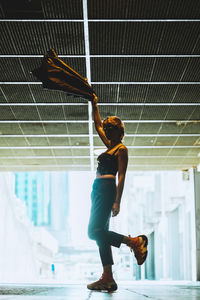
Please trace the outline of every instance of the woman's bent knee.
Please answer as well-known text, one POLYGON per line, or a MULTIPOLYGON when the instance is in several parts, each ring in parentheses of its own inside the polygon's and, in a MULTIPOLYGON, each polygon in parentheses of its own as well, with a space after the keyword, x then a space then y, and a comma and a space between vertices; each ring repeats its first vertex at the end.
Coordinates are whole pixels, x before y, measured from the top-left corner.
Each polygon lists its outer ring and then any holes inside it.
POLYGON ((88 237, 92 240, 96 240, 96 242, 99 238, 99 236, 102 230, 98 229, 93 230, 89 228, 88 231, 88 237))

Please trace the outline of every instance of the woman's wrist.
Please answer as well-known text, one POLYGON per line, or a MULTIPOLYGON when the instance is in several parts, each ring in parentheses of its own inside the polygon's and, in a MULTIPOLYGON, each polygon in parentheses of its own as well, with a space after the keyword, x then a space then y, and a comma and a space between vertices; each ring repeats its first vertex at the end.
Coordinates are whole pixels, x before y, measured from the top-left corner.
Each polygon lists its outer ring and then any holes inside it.
POLYGON ((97 107, 97 102, 92 101, 92 105, 93 107, 97 107))

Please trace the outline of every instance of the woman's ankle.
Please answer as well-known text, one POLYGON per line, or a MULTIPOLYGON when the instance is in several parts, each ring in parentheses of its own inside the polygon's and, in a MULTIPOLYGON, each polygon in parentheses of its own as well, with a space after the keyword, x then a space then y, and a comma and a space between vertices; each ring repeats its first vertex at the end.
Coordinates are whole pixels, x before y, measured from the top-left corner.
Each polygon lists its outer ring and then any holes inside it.
POLYGON ((110 277, 108 278, 113 278, 112 267, 112 265, 107 265, 109 266, 104 266, 103 269, 103 275, 110 277))
POLYGON ((128 245, 130 241, 130 237, 126 236, 125 235, 122 241, 122 243, 126 244, 127 245, 128 245))

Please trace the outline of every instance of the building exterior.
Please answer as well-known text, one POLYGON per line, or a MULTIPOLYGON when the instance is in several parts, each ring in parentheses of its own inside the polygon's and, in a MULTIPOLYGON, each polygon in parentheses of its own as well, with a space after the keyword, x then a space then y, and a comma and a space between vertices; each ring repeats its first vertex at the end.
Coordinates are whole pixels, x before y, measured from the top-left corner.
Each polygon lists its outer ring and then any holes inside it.
POLYGON ((69 236, 69 229, 67 221, 69 201, 68 190, 68 172, 19 172, 15 174, 15 195, 26 203, 28 216, 35 226, 44 226, 58 241, 60 246, 66 246, 69 236))
POLYGON ((26 204, 28 216, 35 226, 49 225, 49 197, 49 174, 42 172, 19 172, 15 174, 15 192, 16 196, 25 202, 26 204))

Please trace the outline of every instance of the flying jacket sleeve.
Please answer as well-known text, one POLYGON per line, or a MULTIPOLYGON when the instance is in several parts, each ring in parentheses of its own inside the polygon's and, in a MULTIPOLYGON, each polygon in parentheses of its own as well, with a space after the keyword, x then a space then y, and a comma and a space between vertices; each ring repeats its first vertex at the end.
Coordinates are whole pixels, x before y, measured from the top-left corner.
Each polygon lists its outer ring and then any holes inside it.
POLYGON ((83 77, 74 70, 60 59, 58 57, 54 49, 50 49, 44 56, 40 67, 33 70, 32 74, 40 80, 43 84, 43 88, 58 90, 64 91, 70 95, 78 96, 91 101, 93 98, 93 93, 95 93, 91 86, 89 84, 86 78, 83 77))

